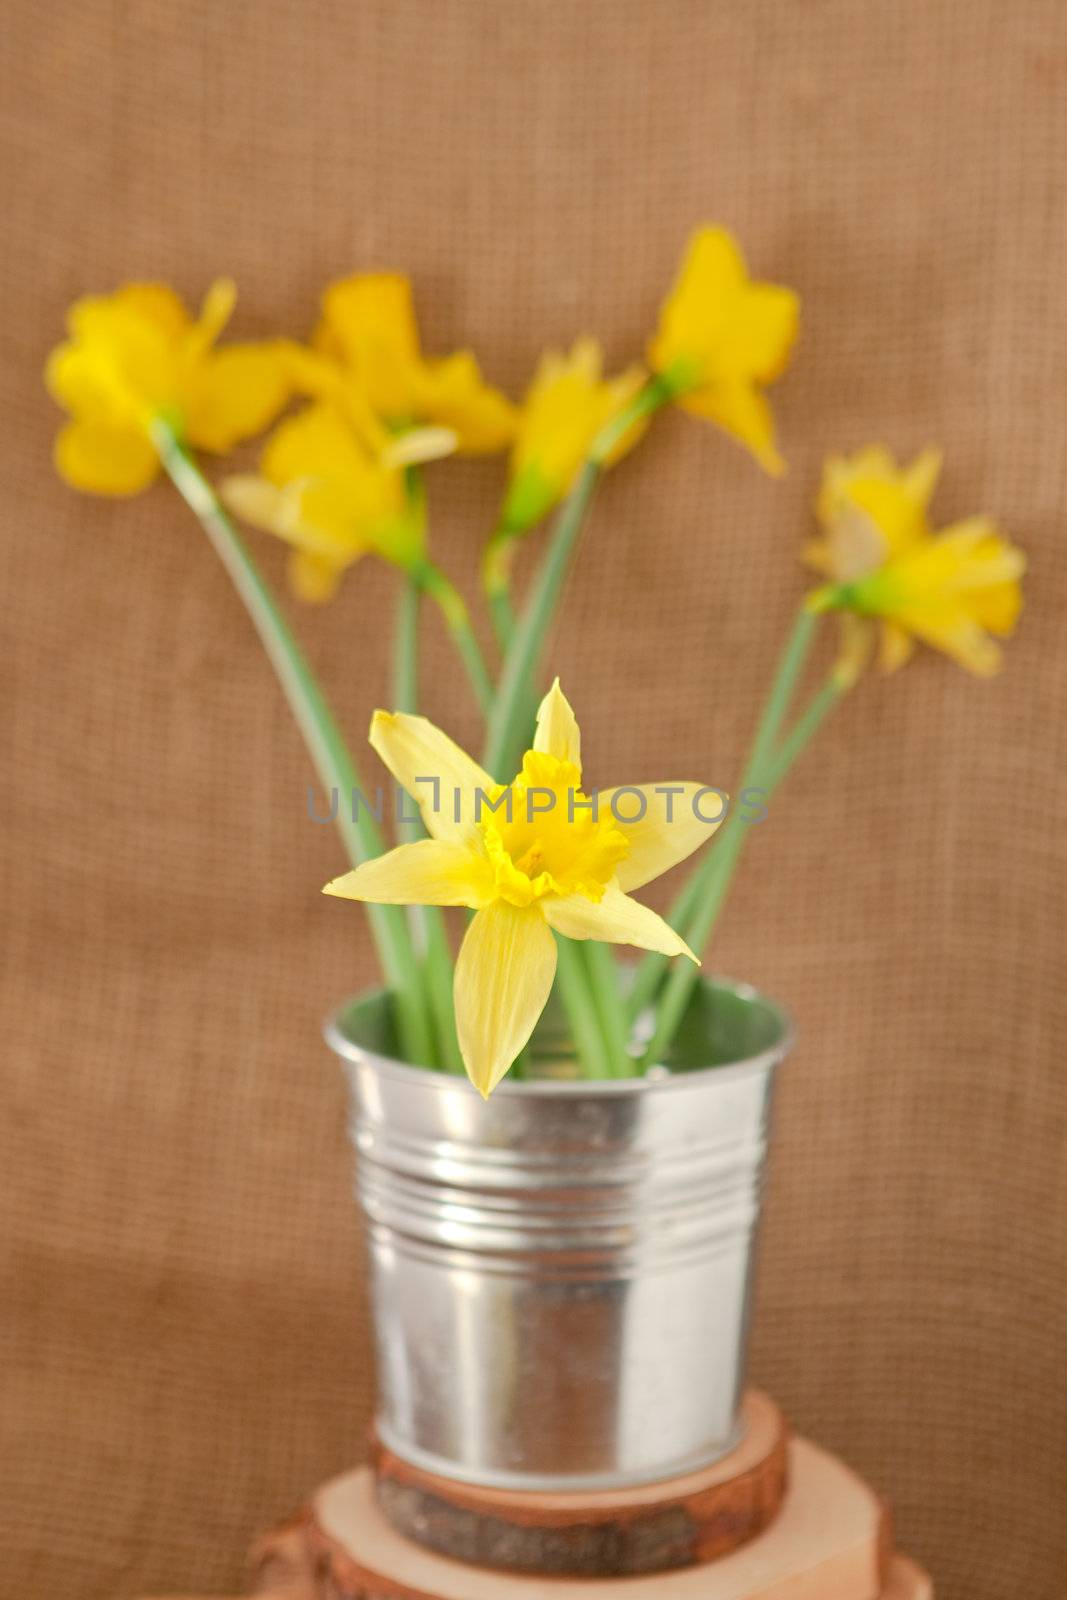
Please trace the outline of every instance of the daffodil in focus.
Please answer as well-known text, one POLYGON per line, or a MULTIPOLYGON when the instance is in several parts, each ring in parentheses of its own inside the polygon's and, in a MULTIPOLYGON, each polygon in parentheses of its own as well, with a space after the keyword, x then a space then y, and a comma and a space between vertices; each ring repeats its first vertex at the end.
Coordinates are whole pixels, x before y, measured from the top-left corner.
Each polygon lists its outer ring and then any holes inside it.
POLYGON ((336 394, 339 387, 368 406, 375 417, 394 433, 430 427, 439 431, 435 447, 423 452, 423 457, 453 449, 465 454, 488 454, 504 449, 514 436, 516 412, 508 398, 485 382, 473 353, 465 350, 443 358, 429 358, 422 354, 409 279, 397 273, 358 274, 330 285, 322 296, 322 316, 307 357, 293 366, 297 381, 312 393, 336 394))
POLYGON ((326 601, 333 596, 344 572, 370 552, 409 570, 418 564, 425 553, 421 514, 408 495, 402 470, 385 464, 364 441, 347 417, 330 403, 319 400, 279 425, 262 452, 259 475, 233 475, 222 483, 221 494, 230 509, 256 527, 275 534, 290 546, 289 578, 294 592, 306 602, 326 601))
POLYGON ((552 931, 573 939, 594 939, 697 959, 665 920, 629 895, 688 856, 715 831, 716 820, 706 820, 697 783, 602 791, 593 802, 583 793, 579 726, 557 680, 539 707, 534 742, 511 786, 500 786, 443 733, 422 717, 375 712, 369 740, 399 783, 418 802, 429 839, 394 849, 325 886, 328 894, 378 903, 466 906, 474 911, 457 961, 454 988, 455 1019, 463 1059, 474 1086, 487 1098, 527 1041, 550 993, 558 959, 552 931))
POLYGON ((55 444, 55 465, 65 480, 78 489, 106 495, 130 495, 147 487, 160 471, 159 453, 150 433, 154 423, 163 422, 183 443, 221 453, 268 426, 289 397, 291 379, 280 341, 236 344, 217 349, 215 345, 233 310, 237 291, 230 280, 220 279, 210 287, 197 318, 192 317, 173 288, 157 283, 128 284, 109 295, 80 298, 68 312, 69 341, 52 351, 45 370, 46 387, 73 419, 60 431, 55 444))
MULTIPOLYGON (((515 441, 511 453, 508 485, 501 518, 503 529, 517 534, 535 525, 568 493, 601 427, 635 397, 645 381, 645 371, 637 364, 610 381, 602 376, 602 352, 596 339, 584 338, 576 341, 570 353, 545 352, 520 408, 515 441)), ((635 446, 648 425, 648 417, 634 424, 610 452, 604 464, 613 464, 635 446)))
POLYGON ((1013 630, 1022 605, 1021 582, 1026 560, 986 516, 969 517, 935 534, 929 524, 928 509, 940 469, 940 453, 929 449, 904 468, 882 447, 869 447, 850 457, 828 460, 816 509, 824 533, 805 552, 808 563, 831 580, 808 599, 810 610, 840 610, 847 619, 846 652, 855 656, 862 653, 876 624, 880 624, 882 666, 891 671, 909 659, 917 639, 949 655, 975 674, 989 676, 998 670, 1002 652, 992 636, 1008 637, 1013 630))
POLYGON ((693 235, 677 279, 661 310, 659 327, 648 348, 649 363, 666 391, 683 408, 715 423, 749 449, 764 468, 775 475, 785 468, 776 446, 773 415, 763 390, 785 370, 799 328, 799 297, 791 288, 751 280, 739 245, 731 233, 722 227, 704 226, 693 235))

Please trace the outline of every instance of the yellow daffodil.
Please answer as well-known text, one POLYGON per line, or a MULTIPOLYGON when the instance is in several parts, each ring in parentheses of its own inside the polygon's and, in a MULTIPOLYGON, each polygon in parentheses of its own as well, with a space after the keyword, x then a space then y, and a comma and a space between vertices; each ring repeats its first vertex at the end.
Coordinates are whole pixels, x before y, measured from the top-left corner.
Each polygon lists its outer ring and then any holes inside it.
MULTIPOLYGON (((473 353, 464 350, 442 359, 427 358, 422 354, 409 279, 398 273, 359 274, 329 285, 322 298, 322 319, 314 337, 312 357, 298 366, 298 378, 312 393, 323 393, 340 382, 366 399, 373 414, 395 432, 428 426, 448 432, 447 444, 466 454, 491 454, 506 447, 515 431, 515 409, 505 396, 485 383, 473 353)), ((439 434, 436 454, 444 448, 439 434)))
POLYGON ((699 784, 677 784, 603 791, 593 804, 583 792, 579 727, 557 680, 539 707, 534 745, 512 785, 500 786, 444 734, 422 717, 375 712, 369 740, 400 784, 418 803, 430 839, 402 846, 327 884, 325 893, 378 903, 467 906, 475 911, 456 965, 454 996, 457 1031, 465 1065, 475 1087, 487 1098, 527 1041, 548 998, 556 968, 555 932, 576 939, 597 939, 697 959, 665 921, 628 894, 680 862, 714 831, 716 820, 706 820, 699 784))
POLYGON ((705 225, 694 234, 676 281, 662 308, 658 330, 648 346, 649 363, 669 393, 685 409, 714 422, 748 448, 769 473, 780 473, 785 466, 776 448, 773 416, 762 390, 784 371, 799 327, 799 298, 791 288, 750 280, 739 245, 728 229, 705 225))
MULTIPOLYGON (((520 408, 515 441, 512 448, 508 484, 501 522, 510 533, 522 532, 538 523, 569 491, 600 428, 640 391, 646 375, 640 366, 633 366, 611 381, 602 377, 602 352, 596 339, 584 338, 576 341, 570 353, 545 352, 520 408)), ((612 464, 634 447, 649 424, 647 418, 635 424, 614 447, 604 464, 612 464)))
POLYGON ((990 675, 1000 668, 1000 649, 990 634, 1006 637, 1012 632, 1022 604, 1020 581, 1026 566, 1023 554, 1000 535, 990 518, 970 517, 935 534, 929 526, 928 509, 940 469, 940 453, 927 449, 908 467, 899 467, 888 450, 871 446, 850 457, 828 460, 816 509, 824 534, 805 551, 807 563, 832 580, 809 597, 810 608, 819 611, 837 609, 847 616, 846 653, 856 664, 868 648, 875 621, 881 622, 881 661, 886 670, 896 669, 911 656, 916 638, 946 653, 975 674, 990 675))
POLYGON ((422 519, 408 496, 402 470, 384 464, 365 443, 346 417, 327 401, 316 401, 280 425, 265 445, 258 475, 236 475, 225 480, 220 493, 232 510, 251 524, 277 535, 293 548, 288 571, 293 592, 308 602, 331 599, 345 570, 371 551, 398 565, 412 568, 423 556, 422 519))
POLYGON ((149 431, 154 421, 162 418, 185 443, 220 453, 267 427, 290 395, 290 376, 279 342, 235 344, 217 350, 214 345, 231 314, 237 293, 231 280, 219 280, 210 287, 197 320, 192 318, 176 292, 162 283, 129 284, 108 295, 77 300, 68 314, 69 341, 52 351, 44 375, 51 394, 73 417, 56 438, 55 459, 59 472, 74 487, 96 493, 122 496, 147 488, 161 468, 149 431))

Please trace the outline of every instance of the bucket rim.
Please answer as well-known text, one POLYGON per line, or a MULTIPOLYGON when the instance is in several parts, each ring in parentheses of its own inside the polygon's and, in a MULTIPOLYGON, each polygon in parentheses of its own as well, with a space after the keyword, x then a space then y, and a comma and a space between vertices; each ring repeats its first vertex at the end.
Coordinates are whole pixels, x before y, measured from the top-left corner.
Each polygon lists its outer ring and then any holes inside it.
MULTIPOLYGON (((553 1079, 515 1080, 506 1075, 492 1092, 492 1098, 602 1098, 669 1093, 772 1071, 792 1051, 797 1032, 790 1011, 749 983, 710 973, 699 981, 712 991, 724 991, 747 1003, 757 1003, 774 1019, 778 1028, 778 1040, 762 1050, 736 1060, 673 1072, 668 1068, 655 1068, 644 1076, 609 1079, 553 1079)), ((345 1030, 344 1021, 354 1007, 385 995, 380 986, 352 996, 329 1014, 322 1028, 327 1045, 346 1065, 371 1065, 375 1071, 399 1082, 438 1092, 470 1089, 467 1077, 407 1063, 358 1043, 345 1030)))

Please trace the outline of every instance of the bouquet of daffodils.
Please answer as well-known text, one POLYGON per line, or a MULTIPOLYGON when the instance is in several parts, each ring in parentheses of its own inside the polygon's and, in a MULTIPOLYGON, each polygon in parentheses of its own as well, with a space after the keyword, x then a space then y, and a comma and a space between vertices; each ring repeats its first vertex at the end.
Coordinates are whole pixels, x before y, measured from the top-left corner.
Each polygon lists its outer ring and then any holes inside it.
POLYGON ((579 722, 557 679, 543 696, 536 689, 543 647, 598 479, 637 446, 656 415, 673 405, 719 426, 773 475, 783 470, 766 390, 787 366, 799 326, 799 299, 790 288, 752 280, 737 241, 722 227, 696 231, 646 350, 646 361, 606 378, 595 339, 544 355, 519 405, 488 384, 469 350, 440 358, 423 354, 408 281, 398 274, 361 274, 328 286, 313 339, 218 344, 236 297, 231 281, 213 284, 196 319, 168 286, 142 283, 78 301, 69 312, 69 339, 50 355, 46 384, 70 418, 56 438, 56 467, 78 490, 130 496, 165 472, 203 526, 249 612, 326 788, 350 866, 325 892, 367 903, 403 1058, 428 1069, 462 1073, 487 1097, 506 1072, 535 1072, 525 1047, 557 984, 583 1077, 636 1076, 667 1059, 751 823, 876 650, 890 672, 921 642, 988 676, 1019 613, 1024 556, 982 515, 935 532, 929 515, 941 458, 931 449, 903 467, 881 446, 828 460, 816 504, 818 533, 803 552, 819 583, 800 601, 738 785, 739 803, 697 781, 584 792, 579 722), (361 557, 377 556, 400 571, 393 710, 374 712, 369 741, 413 804, 404 841, 391 850, 328 704, 232 516, 287 543, 291 589, 304 602, 330 601, 361 557), (486 662, 464 599, 428 549, 425 467, 445 456, 510 452, 499 516, 483 552, 482 589, 497 647, 495 665, 486 662), (439 608, 486 723, 480 760, 417 713, 418 621, 423 596, 439 608), (830 672, 804 705, 793 705, 816 632, 836 612, 841 640, 830 672), (212 487, 198 453, 222 454, 274 424, 255 474, 230 475, 212 487), (555 511, 557 515, 524 605, 516 605, 510 580, 514 549, 555 511), (666 920, 636 899, 635 891, 692 854, 696 863, 666 920), (443 907, 465 907, 470 915, 455 960, 443 907), (632 973, 616 963, 613 944, 646 952, 632 973))

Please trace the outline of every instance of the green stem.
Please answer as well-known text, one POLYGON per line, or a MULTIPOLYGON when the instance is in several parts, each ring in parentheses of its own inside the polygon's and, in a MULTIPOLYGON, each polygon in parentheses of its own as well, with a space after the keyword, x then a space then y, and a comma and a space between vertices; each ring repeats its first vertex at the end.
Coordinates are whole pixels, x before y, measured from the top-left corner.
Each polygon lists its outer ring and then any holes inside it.
MULTIPOLYGON (((811 647, 816 620, 807 610, 800 610, 784 649, 756 732, 737 796, 712 848, 693 872, 696 885, 691 891, 695 908, 681 932, 698 955, 710 938, 728 890, 750 826, 742 811, 744 791, 757 788, 769 789, 773 747, 811 647)), ((692 962, 680 960, 670 972, 658 1007, 653 1032, 643 1059, 645 1067, 659 1060, 669 1048, 687 1006, 699 974, 692 962)))
POLYGON ((527 605, 507 647, 499 687, 489 720, 483 767, 501 782, 517 770, 521 756, 530 683, 534 678, 545 637, 557 607, 572 556, 606 456, 634 422, 660 408, 670 397, 658 379, 652 379, 632 401, 602 429, 560 510, 548 548, 527 605))
MULTIPOLYGON (((655 411, 668 401, 671 394, 653 377, 633 400, 601 430, 558 514, 552 537, 521 619, 515 622, 509 606, 496 605, 493 621, 504 650, 503 670, 489 719, 483 764, 487 772, 499 779, 516 772, 532 728, 531 699, 539 659, 589 507, 607 457, 633 423, 655 411)), ((614 969, 609 987, 601 955, 585 956, 565 939, 559 939, 558 987, 586 1077, 608 1077, 628 1067, 625 1024, 614 969)), ((483 579, 488 593, 501 590, 507 599, 505 542, 500 531, 490 543, 483 579)))
POLYGON ((393 710, 414 715, 418 705, 418 664, 419 654, 418 627, 421 593, 419 586, 413 579, 405 577, 397 608, 393 661, 393 710))
MULTIPOLYGON (((557 987, 569 1016, 577 1016, 579 1027, 585 1022, 591 1005, 595 1015, 599 1042, 594 1045, 590 1030, 585 1046, 577 1045, 581 1053, 594 1052, 595 1075, 626 1076, 631 1065, 627 1052, 628 1033, 619 989, 617 968, 610 951, 596 940, 575 943, 576 956, 562 956, 564 963, 573 962, 558 979, 557 987)), ((517 626, 507 590, 507 569, 502 557, 502 541, 511 539, 502 529, 490 540, 483 577, 499 643, 506 655, 517 626)), ((532 727, 536 716, 536 706, 528 690, 522 719, 532 727)))
MULTIPOLYGON (((456 1033, 453 992, 453 964, 443 912, 436 906, 409 907, 415 946, 422 951, 422 965, 432 1021, 436 1038, 438 1063, 447 1071, 460 1075, 465 1071, 456 1033)), ((419 616, 421 592, 416 579, 408 577, 399 600, 394 651, 394 702, 396 710, 414 714, 418 709, 419 616)), ((426 836, 417 812, 404 819, 403 833, 412 842, 426 836)))
POLYGON ((748 763, 749 768, 762 768, 766 757, 777 741, 780 728, 792 700, 796 685, 805 665, 819 620, 805 608, 800 608, 781 656, 772 685, 754 740, 748 763))
POLYGON ((625 1077, 632 1075, 635 1065, 628 1051, 629 1029, 620 982, 619 968, 611 948, 602 942, 589 939, 583 946, 589 983, 612 1076, 625 1077))
MULTIPOLYGON (((305 742, 319 780, 326 792, 337 792, 336 822, 347 853, 353 865, 382 853, 385 844, 369 807, 357 801, 365 793, 354 763, 330 709, 285 620, 243 542, 199 468, 167 423, 158 418, 152 425, 152 437, 165 471, 202 525, 248 611, 305 742)), ((433 1059, 429 1023, 423 1005, 417 969, 405 921, 398 907, 370 905, 367 909, 387 985, 392 991, 400 1045, 407 1060, 422 1064, 433 1059)))
POLYGON ((465 1075, 465 1067, 460 1049, 456 1030, 453 987, 454 969, 444 916, 439 907, 424 907, 427 943, 425 969, 431 1011, 436 1029, 442 1065, 445 1071, 460 1076, 465 1075))
POLYGON ((438 606, 450 635, 456 647, 483 714, 488 718, 493 706, 496 692, 479 644, 472 628, 466 604, 456 587, 434 564, 425 561, 411 574, 438 606))
POLYGON ((486 544, 482 564, 482 585, 498 645, 502 653, 506 653, 517 624, 510 593, 511 562, 518 536, 506 524, 498 527, 486 544))
POLYGON ((558 953, 557 972, 557 986, 567 1017, 571 1036, 582 1071, 581 1076, 588 1079, 605 1079, 614 1076, 587 977, 587 970, 579 943, 561 935, 556 935, 558 953))
MULTIPOLYGON (((498 529, 489 542, 483 564, 483 586, 498 647, 505 659, 518 626, 518 620, 512 603, 509 586, 510 574, 510 557, 518 537, 505 526, 498 529)), ((536 683, 529 684, 522 704, 517 714, 518 726, 532 732, 535 725, 539 699, 536 683)))
POLYGON ((849 686, 832 673, 816 693, 803 714, 799 717, 788 735, 779 746, 774 756, 767 779, 768 798, 773 794, 817 732, 828 715, 840 701, 849 686))
POLYGON ((506 653, 518 623, 509 592, 505 590, 492 590, 487 595, 487 602, 491 620, 498 645, 502 653, 506 653))
POLYGON ((558 603, 571 558, 601 472, 599 462, 586 461, 558 517, 553 535, 528 603, 507 647, 497 695, 489 719, 484 763, 485 770, 500 781, 517 770, 527 734, 526 713, 530 686, 535 674, 544 639, 558 603))
MULTIPOLYGON (((695 948, 698 941, 705 942, 712 933, 747 836, 737 811, 726 823, 704 863, 692 873, 667 917, 695 948), (706 931, 702 941, 697 913, 703 901, 706 931)), ((762 789, 768 803, 829 714, 851 686, 830 675, 774 753, 767 751, 764 771, 751 785, 762 789)), ((629 1016, 630 1026, 653 1001, 668 967, 667 958, 656 955, 645 958, 639 967, 630 994, 629 1016)))
MULTIPOLYGON (((592 1067, 586 1069, 586 1076, 626 1076, 630 1063, 626 1048, 628 1035, 619 992, 617 968, 609 949, 596 941, 576 942, 573 954, 562 955, 557 987, 571 1023, 580 1056, 592 1059, 592 1067), (584 1043, 574 1030, 583 1026, 587 1029, 584 1043), (591 1011, 595 1020, 594 1026, 587 1023, 591 1011)), ((489 541, 483 565, 483 583, 497 639, 506 659, 519 625, 512 608, 508 587, 510 554, 515 539, 507 528, 500 528, 489 541)), ((528 682, 516 717, 521 727, 533 728, 537 704, 528 682)))

